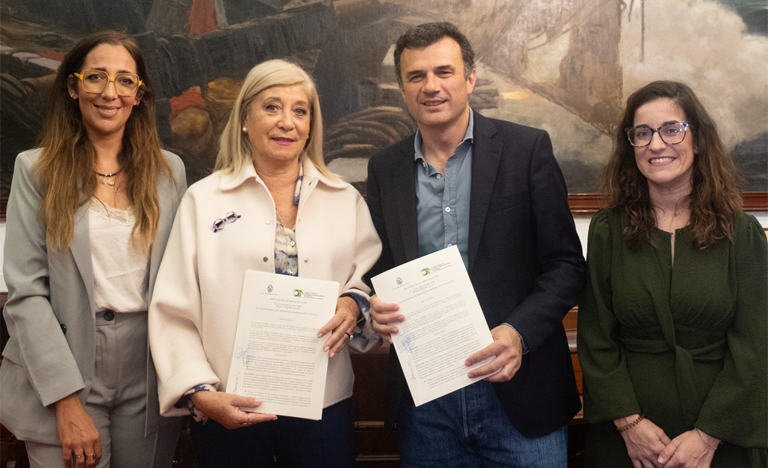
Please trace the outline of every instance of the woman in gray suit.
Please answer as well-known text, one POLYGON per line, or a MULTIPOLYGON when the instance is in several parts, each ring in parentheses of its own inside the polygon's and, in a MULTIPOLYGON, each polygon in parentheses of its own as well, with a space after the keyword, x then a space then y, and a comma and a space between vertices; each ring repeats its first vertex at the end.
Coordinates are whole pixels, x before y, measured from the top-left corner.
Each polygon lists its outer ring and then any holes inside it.
POLYGON ((0 377, 0 422, 26 443, 32 466, 109 467, 110 463, 122 467, 171 466, 179 425, 178 420, 160 417, 157 406, 156 376, 148 351, 146 312, 155 278, 179 200, 187 187, 183 164, 177 156, 162 150, 155 126, 153 94, 143 58, 136 42, 125 34, 109 31, 83 38, 64 58, 54 83, 40 147, 17 156, 7 212, 4 273, 9 295, 4 312, 11 338, 4 351, 0 377))

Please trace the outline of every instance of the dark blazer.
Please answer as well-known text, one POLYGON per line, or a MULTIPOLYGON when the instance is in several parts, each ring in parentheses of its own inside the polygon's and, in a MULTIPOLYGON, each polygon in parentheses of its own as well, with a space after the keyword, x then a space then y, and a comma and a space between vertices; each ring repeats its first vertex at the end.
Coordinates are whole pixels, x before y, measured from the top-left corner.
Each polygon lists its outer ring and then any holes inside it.
MULTIPOLYGON (((36 217, 42 195, 39 179, 33 175, 32 168, 43 150, 37 149, 19 154, 16 159, 14 174, 7 210, 4 274, 8 289, 8 300, 3 311, 11 337, 3 352, 3 364, 0 368, 0 420, 18 439, 53 445, 60 445, 54 402, 77 391, 81 402, 85 401, 91 389, 95 362, 95 321, 93 292, 94 284, 90 245, 88 203, 81 206, 75 214, 74 236, 68 249, 59 252, 46 248, 45 227, 36 217)), ((173 180, 161 177, 158 188, 160 211, 156 238, 149 251, 149 284, 145 302, 149 304, 157 273, 178 205, 186 189, 186 177, 183 163, 177 155, 163 151, 164 156, 171 166, 173 180)), ((164 426, 178 421, 160 416, 155 368, 148 351, 146 372, 148 379, 145 435, 152 434, 164 426)))
MULTIPOLYGON (((521 368, 510 381, 493 385, 510 420, 519 432, 529 438, 545 435, 567 424, 581 407, 562 319, 577 300, 584 276, 585 266, 580 243, 568 205, 565 182, 553 154, 550 139, 545 131, 498 120, 487 119, 475 112, 468 249, 469 275, 490 329, 506 322, 513 325, 524 339, 529 351, 523 356, 521 368)), ((414 139, 409 137, 370 158, 368 169, 368 203, 373 220, 383 244, 382 256, 370 273, 370 277, 418 257, 417 199, 415 194, 414 139)), ((391 347, 391 368, 388 380, 387 423, 391 428, 402 405, 412 401, 395 352, 391 347)))

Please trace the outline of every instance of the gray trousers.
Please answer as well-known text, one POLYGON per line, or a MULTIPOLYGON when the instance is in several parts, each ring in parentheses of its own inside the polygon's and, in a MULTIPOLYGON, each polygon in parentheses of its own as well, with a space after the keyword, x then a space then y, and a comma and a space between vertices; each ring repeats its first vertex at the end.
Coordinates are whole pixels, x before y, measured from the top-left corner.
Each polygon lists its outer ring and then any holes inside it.
MULTIPOLYGON (((96 313, 96 353, 95 372, 91 391, 85 403, 85 409, 96 425, 101 440, 102 458, 96 468, 171 468, 181 423, 181 419, 144 438, 147 382, 146 378, 147 360, 147 312, 115 313, 108 311, 96 313)), ((63 456, 62 447, 36 443, 26 441, 31 467, 47 468, 63 466, 63 456)))

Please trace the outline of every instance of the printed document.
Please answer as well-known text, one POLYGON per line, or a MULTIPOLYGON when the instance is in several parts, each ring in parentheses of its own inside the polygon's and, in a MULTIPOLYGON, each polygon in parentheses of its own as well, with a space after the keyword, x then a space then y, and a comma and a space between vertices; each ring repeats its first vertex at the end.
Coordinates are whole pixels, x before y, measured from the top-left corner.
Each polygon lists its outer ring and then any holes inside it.
POLYGON ((399 333, 392 335, 393 343, 416 406, 423 404, 471 384, 486 377, 482 376, 471 379, 467 376, 470 370, 490 362, 493 356, 471 367, 464 366, 465 360, 472 354, 492 343, 493 339, 457 247, 453 246, 398 266, 371 279, 380 301, 398 304, 405 320, 397 325, 399 333))
POLYGON ((317 335, 320 328, 331 319, 335 312, 339 288, 339 283, 248 270, 245 275, 235 342, 226 391, 240 395, 253 397, 262 402, 258 408, 242 410, 317 420, 321 420, 328 362, 328 354, 322 349, 330 333, 319 339, 317 335))

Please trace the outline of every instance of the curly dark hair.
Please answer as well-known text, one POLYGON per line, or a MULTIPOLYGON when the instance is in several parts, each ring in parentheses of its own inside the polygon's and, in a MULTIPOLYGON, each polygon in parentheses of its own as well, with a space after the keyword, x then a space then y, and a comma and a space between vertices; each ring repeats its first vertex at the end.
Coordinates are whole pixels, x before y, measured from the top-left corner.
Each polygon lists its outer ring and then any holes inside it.
POLYGON ((633 148, 628 140, 625 130, 633 126, 636 111, 644 104, 659 99, 671 99, 685 114, 693 141, 694 155, 691 193, 688 199, 694 248, 703 249, 724 238, 731 238, 736 220, 742 209, 741 180, 734 162, 721 140, 714 122, 691 89, 683 83, 671 81, 656 81, 642 87, 629 97, 623 117, 615 132, 614 149, 603 172, 604 192, 608 200, 608 207, 618 209, 622 214, 624 222, 623 234, 628 244, 635 248, 650 241, 650 235, 655 227, 655 215, 650 199, 647 180, 637 167, 633 148))

